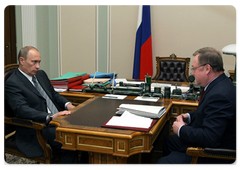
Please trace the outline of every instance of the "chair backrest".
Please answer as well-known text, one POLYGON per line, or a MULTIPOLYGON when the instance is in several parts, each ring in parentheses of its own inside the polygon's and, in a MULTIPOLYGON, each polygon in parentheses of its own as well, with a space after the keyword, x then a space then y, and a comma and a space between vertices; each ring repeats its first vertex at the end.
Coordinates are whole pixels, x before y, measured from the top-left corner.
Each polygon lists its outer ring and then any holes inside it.
MULTIPOLYGON (((13 117, 14 115, 13 111, 12 110, 8 104, 5 99, 4 89, 4 85, 11 74, 17 69, 19 65, 17 64, 8 64, 10 65, 3 66, 2 69, 2 115, 9 117, 13 117)), ((2 135, 6 135, 16 130, 15 126, 3 123, 2 124, 2 135)))
POLYGON ((170 57, 156 57, 156 74, 153 80, 170 81, 184 82, 188 82, 190 58, 180 58, 175 55, 176 54, 171 54, 170 57))

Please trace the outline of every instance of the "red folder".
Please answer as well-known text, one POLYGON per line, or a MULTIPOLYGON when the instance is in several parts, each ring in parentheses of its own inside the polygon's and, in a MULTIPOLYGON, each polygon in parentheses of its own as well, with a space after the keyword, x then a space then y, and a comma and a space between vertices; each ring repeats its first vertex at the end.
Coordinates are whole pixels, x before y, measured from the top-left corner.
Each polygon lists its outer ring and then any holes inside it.
POLYGON ((70 88, 69 87, 69 91, 84 91, 82 90, 89 86, 85 85, 76 85, 78 86, 74 86, 70 88))
POLYGON ((68 89, 77 85, 78 85, 82 84, 82 80, 79 80, 71 83, 65 84, 52 84, 54 87, 55 88, 68 89))
POLYGON ((85 76, 80 76, 69 79, 59 80, 50 80, 52 85, 55 87, 53 88, 69 89, 75 86, 80 85, 84 82, 83 81, 89 78, 89 75, 83 75, 85 76))
POLYGON ((50 80, 51 84, 68 84, 82 79, 82 76, 77 76, 79 77, 75 77, 67 79, 54 80, 50 80))
POLYGON ((110 120, 110 118, 107 122, 102 125, 102 127, 112 128, 123 129, 131 130, 140 131, 146 132, 150 131, 150 130, 153 126, 159 119, 153 119, 153 120, 149 128, 138 128, 130 127, 122 126, 118 126, 106 125, 110 120))

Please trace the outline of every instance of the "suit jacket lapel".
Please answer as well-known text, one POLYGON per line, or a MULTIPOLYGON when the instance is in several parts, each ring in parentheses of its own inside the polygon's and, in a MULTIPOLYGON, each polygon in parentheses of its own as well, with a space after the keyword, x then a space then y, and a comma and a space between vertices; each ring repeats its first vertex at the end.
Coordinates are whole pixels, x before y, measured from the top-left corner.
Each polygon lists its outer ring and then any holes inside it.
POLYGON ((204 99, 207 94, 214 86, 225 78, 226 78, 225 74, 224 73, 218 77, 210 83, 203 95, 199 104, 200 105, 204 99))
POLYGON ((41 97, 43 97, 41 95, 29 80, 18 70, 17 70, 16 74, 19 79, 23 84, 24 86, 37 95, 41 97))

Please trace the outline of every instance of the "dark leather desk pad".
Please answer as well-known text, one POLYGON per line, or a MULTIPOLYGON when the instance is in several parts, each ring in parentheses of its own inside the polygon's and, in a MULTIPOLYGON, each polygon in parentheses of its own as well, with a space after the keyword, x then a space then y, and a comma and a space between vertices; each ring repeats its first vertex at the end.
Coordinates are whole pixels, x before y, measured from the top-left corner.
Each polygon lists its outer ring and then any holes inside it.
POLYGON ((122 100, 112 99, 96 98, 96 99, 85 105, 77 110, 69 116, 65 117, 64 120, 68 122, 71 125, 84 126, 101 128, 101 126, 113 116, 116 115, 117 108, 122 104, 137 104, 148 105, 159 106, 163 105, 163 102, 151 102, 134 100, 126 99, 122 100))

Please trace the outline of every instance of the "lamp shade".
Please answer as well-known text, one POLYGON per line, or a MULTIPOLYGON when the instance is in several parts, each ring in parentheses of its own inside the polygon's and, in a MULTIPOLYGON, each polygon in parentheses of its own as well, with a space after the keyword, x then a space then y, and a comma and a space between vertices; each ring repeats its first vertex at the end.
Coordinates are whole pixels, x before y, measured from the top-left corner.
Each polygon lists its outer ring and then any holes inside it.
MULTIPOLYGON (((232 55, 234 55, 236 58, 236 44, 230 44, 226 46, 222 49, 223 54, 232 55)), ((235 62, 235 66, 234 77, 233 82, 236 86, 236 64, 235 62)))
POLYGON ((232 55, 236 56, 236 44, 230 44, 226 46, 222 49, 223 54, 232 55))

